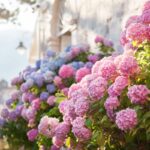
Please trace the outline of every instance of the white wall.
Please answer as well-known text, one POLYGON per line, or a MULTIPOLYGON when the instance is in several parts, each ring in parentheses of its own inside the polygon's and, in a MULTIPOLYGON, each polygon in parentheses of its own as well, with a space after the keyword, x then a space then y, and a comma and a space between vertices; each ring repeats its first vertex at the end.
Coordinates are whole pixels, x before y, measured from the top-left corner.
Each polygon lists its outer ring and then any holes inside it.
POLYGON ((72 18, 77 18, 78 20, 78 38, 74 41, 81 42, 85 42, 87 41, 93 45, 93 41, 92 39, 96 36, 94 35, 100 34, 108 38, 113 40, 115 43, 115 49, 116 47, 119 51, 120 50, 119 35, 120 37, 121 28, 122 28, 125 21, 128 17, 134 14, 138 14, 140 9, 141 9, 142 5, 146 0, 67 0, 66 9, 66 13, 69 13, 72 18))

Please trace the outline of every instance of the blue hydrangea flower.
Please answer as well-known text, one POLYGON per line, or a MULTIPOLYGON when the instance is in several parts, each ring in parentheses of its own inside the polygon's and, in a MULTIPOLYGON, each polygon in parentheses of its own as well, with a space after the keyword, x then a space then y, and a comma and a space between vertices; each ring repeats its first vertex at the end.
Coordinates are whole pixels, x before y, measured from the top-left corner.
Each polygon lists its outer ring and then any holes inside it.
POLYGON ((36 69, 40 69, 41 64, 41 60, 37 60, 36 63, 36 69))
POLYGON ((48 84, 47 87, 47 91, 51 94, 55 92, 56 90, 56 88, 54 84, 48 84))
POLYGON ((65 60, 62 58, 58 58, 55 60, 55 64, 57 67, 61 67, 64 63, 65 65, 65 60))
POLYGON ((80 62, 75 61, 70 64, 74 67, 72 68, 75 68, 77 70, 80 68, 79 63, 80 62))
POLYGON ((52 50, 48 50, 47 49, 46 56, 50 58, 51 57, 53 57, 57 54, 52 50))
POLYGON ((63 50, 66 52, 67 52, 71 51, 71 47, 73 46, 69 45, 63 50))
POLYGON ((92 68, 93 64, 92 62, 88 62, 85 64, 85 68, 86 67, 90 69, 92 68))
POLYGON ((43 92, 40 94, 40 98, 42 101, 46 101, 48 99, 49 95, 49 93, 47 92, 43 92))
POLYGON ((81 61, 79 63, 79 68, 85 67, 84 66, 85 64, 81 61))
POLYGON ((54 71, 58 68, 57 67, 55 63, 55 61, 50 61, 48 64, 48 66, 49 70, 54 71))
POLYGON ((55 73, 51 71, 48 71, 43 74, 45 82, 49 83, 53 81, 55 74, 55 73))

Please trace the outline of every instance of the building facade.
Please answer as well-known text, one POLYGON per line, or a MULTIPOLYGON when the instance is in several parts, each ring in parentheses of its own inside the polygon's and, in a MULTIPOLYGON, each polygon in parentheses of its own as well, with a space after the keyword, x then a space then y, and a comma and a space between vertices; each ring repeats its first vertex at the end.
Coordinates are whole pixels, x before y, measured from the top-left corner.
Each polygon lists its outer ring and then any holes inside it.
POLYGON ((50 0, 46 0, 41 2, 38 10, 37 23, 36 21, 35 33, 33 38, 32 47, 30 51, 30 62, 31 62, 38 58, 43 54, 45 49, 52 49, 56 51, 60 51, 64 49, 67 45, 71 44, 75 44, 88 42, 94 48, 94 37, 99 34, 111 40, 115 43, 115 47, 117 51, 121 51, 121 47, 119 41, 120 34, 125 22, 129 16, 140 13, 139 11, 142 5, 146 0, 105 0, 50 0))

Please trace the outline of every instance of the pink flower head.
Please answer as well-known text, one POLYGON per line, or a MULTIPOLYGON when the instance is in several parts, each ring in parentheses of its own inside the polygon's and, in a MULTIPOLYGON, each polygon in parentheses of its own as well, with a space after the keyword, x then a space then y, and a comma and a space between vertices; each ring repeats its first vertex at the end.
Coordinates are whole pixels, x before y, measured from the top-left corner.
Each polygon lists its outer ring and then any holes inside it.
POLYGON ((125 27, 125 28, 129 28, 127 27, 133 23, 138 23, 139 21, 139 16, 135 15, 136 16, 131 16, 127 21, 125 27))
POLYGON ((70 130, 70 125, 65 122, 62 122, 58 124, 55 130, 55 136, 57 137, 65 140, 66 137, 70 130))
POLYGON ((102 36, 97 35, 95 38, 95 43, 103 43, 104 39, 102 36))
POLYGON ((88 56, 88 60, 93 63, 94 63, 99 60, 99 56, 95 54, 92 54, 88 56))
POLYGON ((39 133, 40 133, 48 137, 52 137, 54 135, 55 131, 55 129, 59 123, 59 120, 55 118, 47 117, 49 116, 44 116, 43 119, 42 117, 38 126, 39 133))
POLYGON ((76 47, 72 47, 71 50, 71 52, 74 57, 78 55, 81 51, 80 47, 74 46, 76 47))
POLYGON ((131 55, 131 53, 126 54, 124 53, 125 54, 116 57, 114 62, 115 62, 117 68, 119 73, 122 75, 126 76, 130 76, 134 75, 134 74, 139 72, 139 67, 135 57, 131 55))
POLYGON ((135 110, 128 108, 123 110, 122 110, 117 113, 116 116, 116 123, 119 129, 126 131, 126 130, 130 130, 136 126, 137 124, 137 114, 135 110))
POLYGON ((59 76, 63 78, 64 80, 64 78, 68 78, 73 77, 75 72, 74 68, 70 65, 64 65, 60 68, 59 72, 59 76))
POLYGON ((128 86, 129 82, 128 77, 122 76, 118 76, 115 80, 115 82, 108 88, 108 92, 110 96, 119 96, 124 88, 127 86, 128 86))
POLYGON ((144 11, 142 12, 149 10, 150 10, 150 0, 149 0, 146 2, 145 3, 142 10, 144 11))
POLYGON ((57 76, 55 76, 54 80, 54 84, 59 87, 63 84, 61 77, 57 76))
POLYGON ((81 69, 77 70, 75 77, 77 82, 80 82, 82 78, 88 74, 90 74, 90 69, 89 69, 85 67, 82 67, 84 68, 79 68, 81 69))
POLYGON ((82 117, 77 117, 72 123, 73 128, 79 128, 79 129, 85 126, 85 119, 82 117))
POLYGON ((126 31, 125 31, 121 33, 120 39, 120 43, 124 46, 125 45, 129 42, 127 38, 126 37, 126 31))
POLYGON ((144 85, 135 85, 131 86, 128 90, 128 94, 127 94, 129 98, 130 100, 131 98, 131 102, 136 104, 140 103, 138 104, 144 104, 145 103, 147 99, 149 94, 150 94, 150 90, 144 85))
POLYGON ((32 108, 36 110, 39 110, 40 108, 41 102, 39 98, 36 99, 31 102, 31 104, 32 108))
POLYGON ((80 141, 85 141, 90 139, 92 134, 90 130, 91 129, 85 128, 87 127, 78 128, 74 127, 76 128, 72 128, 72 131, 74 134, 79 140, 80 141))
POLYGON ((88 100, 84 98, 82 98, 82 97, 78 99, 75 103, 75 113, 79 116, 84 116, 89 109, 90 105, 88 100))
POLYGON ((113 47, 113 42, 111 40, 105 39, 104 40, 103 44, 106 46, 111 47, 113 47))
POLYGON ((50 149, 51 150, 60 150, 57 146, 53 145, 52 145, 50 149))
POLYGON ((117 109, 117 108, 120 104, 120 103, 117 97, 108 97, 105 102, 104 105, 106 110, 108 111, 117 109))
POLYGON ((68 103, 68 100, 66 100, 62 101, 59 105, 59 111, 63 114, 67 113, 66 112, 66 108, 68 103))
POLYGON ((70 100, 69 100, 62 104, 61 102, 61 105, 59 107, 61 112, 63 113, 63 119, 65 122, 70 124, 75 118, 76 117, 74 105, 74 101, 72 99, 70 100), (64 104, 66 105, 63 105, 64 104))
POLYGON ((133 41, 138 41, 136 42, 141 43, 145 40, 150 40, 150 36, 149 31, 150 30, 149 27, 143 24, 139 23, 132 23, 127 29, 127 31, 126 36, 128 40, 133 41))
POLYGON ((99 76, 99 77, 92 81, 89 86, 88 89, 89 95, 92 99, 93 100, 95 101, 101 99, 103 97, 107 87, 107 82, 105 78, 104 80, 104 78, 99 76))
POLYGON ((143 13, 139 18, 140 22, 141 22, 146 25, 149 25, 150 23, 150 9, 148 10, 143 12, 143 13))
POLYGON ((34 141, 36 138, 38 134, 38 130, 36 129, 32 129, 27 132, 28 140, 30 141, 34 141))
POLYGON ((103 61, 99 67, 98 70, 98 74, 99 74, 106 79, 110 79, 114 77, 115 75, 116 77, 116 67, 113 60, 111 60, 103 59, 103 61))
POLYGON ((65 96, 68 96, 69 88, 64 88, 61 90, 65 96))
POLYGON ((26 116, 28 120, 34 119, 36 116, 37 111, 33 108, 30 106, 26 111, 26 116))
POLYGON ((78 98, 83 97, 87 97, 88 94, 87 94, 86 90, 81 87, 80 84, 74 84, 69 88, 68 97, 74 100, 75 102, 78 98))
POLYGON ((53 106, 55 104, 56 98, 55 96, 49 96, 47 100, 47 103, 51 106, 53 106))
POLYGON ((86 88, 88 88, 90 83, 95 79, 98 77, 99 77, 99 75, 95 73, 91 73, 93 74, 86 75, 84 78, 83 77, 79 84, 80 86, 86 90, 88 89, 86 88))
POLYGON ((54 145, 59 148, 63 146, 64 142, 64 139, 62 139, 56 136, 55 135, 52 139, 53 145, 54 145))

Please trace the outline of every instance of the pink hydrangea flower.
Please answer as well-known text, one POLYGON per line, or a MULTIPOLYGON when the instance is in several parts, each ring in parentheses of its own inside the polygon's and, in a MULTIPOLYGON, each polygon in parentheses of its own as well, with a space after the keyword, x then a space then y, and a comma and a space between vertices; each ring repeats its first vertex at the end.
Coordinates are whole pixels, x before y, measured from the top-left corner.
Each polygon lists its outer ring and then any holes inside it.
POLYGON ((63 114, 63 120, 68 123, 70 124, 76 117, 75 109, 74 105, 74 101, 71 99, 72 100, 68 100, 64 108, 64 114, 63 112, 64 116, 63 114))
POLYGON ((137 124, 137 114, 135 110, 128 108, 123 110, 122 110, 117 113, 116 116, 116 123, 119 129, 126 131, 126 130, 130 130, 136 126, 137 124))
POLYGON ((55 135, 52 139, 53 144, 57 147, 59 148, 63 146, 64 142, 64 139, 62 139, 56 136, 55 135))
POLYGON ((81 51, 80 47, 73 47, 72 46, 71 53, 74 57, 78 55, 81 51))
POLYGON ((77 82, 80 82, 82 78, 88 74, 90 74, 90 69, 89 69, 85 67, 78 69, 76 73, 75 78, 77 82))
POLYGON ((144 24, 149 25, 150 23, 150 9, 148 10, 143 12, 143 13, 139 18, 140 22, 142 22, 144 24))
POLYGON ((60 150, 60 148, 56 147, 58 146, 52 145, 50 149, 51 150, 60 150))
POLYGON ((65 78, 69 78, 73 76, 75 72, 74 68, 70 65, 64 65, 60 68, 59 72, 59 76, 63 78, 64 79, 65 78))
POLYGON ((84 78, 83 77, 79 84, 80 86, 86 90, 88 89, 86 88, 88 88, 90 83, 95 79, 98 77, 99 77, 99 75, 95 73, 91 73, 93 74, 86 75, 84 78))
POLYGON ((66 112, 66 107, 68 103, 68 100, 66 100, 62 101, 59 105, 59 111, 63 114, 67 113, 66 112))
POLYGON ((93 65, 92 70, 92 75, 93 73, 98 74, 98 70, 100 65, 101 65, 102 61, 98 61, 93 65))
POLYGON ((68 96, 69 88, 64 88, 61 90, 65 96, 68 96))
POLYGON ((72 123, 73 128, 81 128, 85 126, 85 119, 82 117, 77 117, 72 123))
POLYGON ((80 128, 72 128, 72 131, 74 134, 79 140, 80 141, 85 141, 90 139, 92 134, 90 129, 86 128, 87 127, 84 127, 80 128))
POLYGON ((103 78, 103 77, 99 77, 97 78, 91 82, 88 88, 89 95, 92 99, 93 100, 95 101, 101 99, 103 97, 107 87, 107 83, 106 79, 103 78))
POLYGON ((107 79, 114 78, 112 77, 116 76, 116 67, 114 63, 114 58, 112 57, 104 57, 104 58, 99 61, 98 61, 93 65, 92 69, 92 73, 96 73, 107 79))
POLYGON ((82 85, 78 84, 73 84, 69 89, 68 96, 69 98, 74 100, 75 101, 79 98, 83 97, 87 97, 88 94, 87 93, 85 89, 80 86, 82 85))
POLYGON ((55 96, 49 96, 47 100, 47 103, 51 106, 53 106, 55 104, 56 98, 55 96))
POLYGON ((103 43, 104 39, 102 36, 98 35, 95 37, 95 43, 103 43))
POLYGON ((60 122, 62 123, 59 123, 55 129, 55 136, 57 137, 65 140, 66 137, 70 130, 70 125, 65 122, 60 122))
POLYGON ((115 76, 116 76, 116 67, 113 60, 104 60, 103 62, 99 67, 98 74, 99 74, 106 79, 110 79, 115 76))
POLYGON ((26 117, 28 120, 35 119, 37 112, 34 108, 30 107, 27 109, 26 110, 26 117))
POLYGON ((139 72, 139 67, 135 57, 131 55, 131 53, 126 54, 124 53, 125 54, 116 57, 114 63, 115 61, 116 66, 118 70, 118 71, 121 75, 128 76, 134 75, 134 74, 139 72))
POLYGON ((149 29, 149 27, 141 23, 132 23, 127 29, 126 36, 128 40, 133 41, 137 41, 139 43, 143 42, 145 40, 150 40, 149 29))
POLYGON ((126 31, 125 31, 121 33, 120 38, 120 42, 123 46, 127 44, 129 42, 127 38, 126 37, 126 31))
POLYGON ((27 132, 28 140, 30 141, 34 141, 36 138, 38 134, 38 130, 36 129, 32 129, 27 132))
POLYGON ((90 105, 88 100, 83 98, 79 98, 75 103, 75 113, 79 116, 84 116, 89 109, 90 105))
POLYGON ((135 15, 136 16, 131 16, 126 22, 125 28, 129 28, 127 27, 133 23, 138 23, 139 21, 139 16, 135 15))
POLYGON ((54 84, 59 87, 63 84, 61 77, 57 76, 55 76, 54 80, 54 84))
POLYGON ((40 133, 48 137, 52 137, 54 135, 55 131, 55 129, 59 123, 59 120, 55 118, 47 117, 49 116, 44 116, 43 119, 42 117, 38 126, 38 129, 39 133, 40 133))
POLYGON ((40 108, 41 102, 39 98, 36 99, 31 102, 31 107, 36 110, 39 110, 40 108))
POLYGON ((108 89, 108 94, 111 96, 119 96, 124 88, 128 86, 129 82, 129 81, 128 77, 124 76, 118 76, 115 80, 115 81, 108 89))
POLYGON ((117 108, 120 104, 120 103, 117 97, 108 97, 105 102, 104 105, 106 110, 108 111, 117 109, 117 108))
POLYGON ((145 3, 142 10, 144 11, 142 12, 149 10, 150 10, 150 0, 149 0, 146 2, 145 3))
POLYGON ((88 56, 88 60, 93 63, 94 63, 99 60, 99 56, 95 54, 92 54, 88 56))
POLYGON ((136 103, 135 104, 139 103, 140 104, 144 104, 147 100, 149 93, 150 95, 150 90, 144 85, 135 85, 131 86, 128 90, 128 93, 127 94, 132 103, 136 103))

